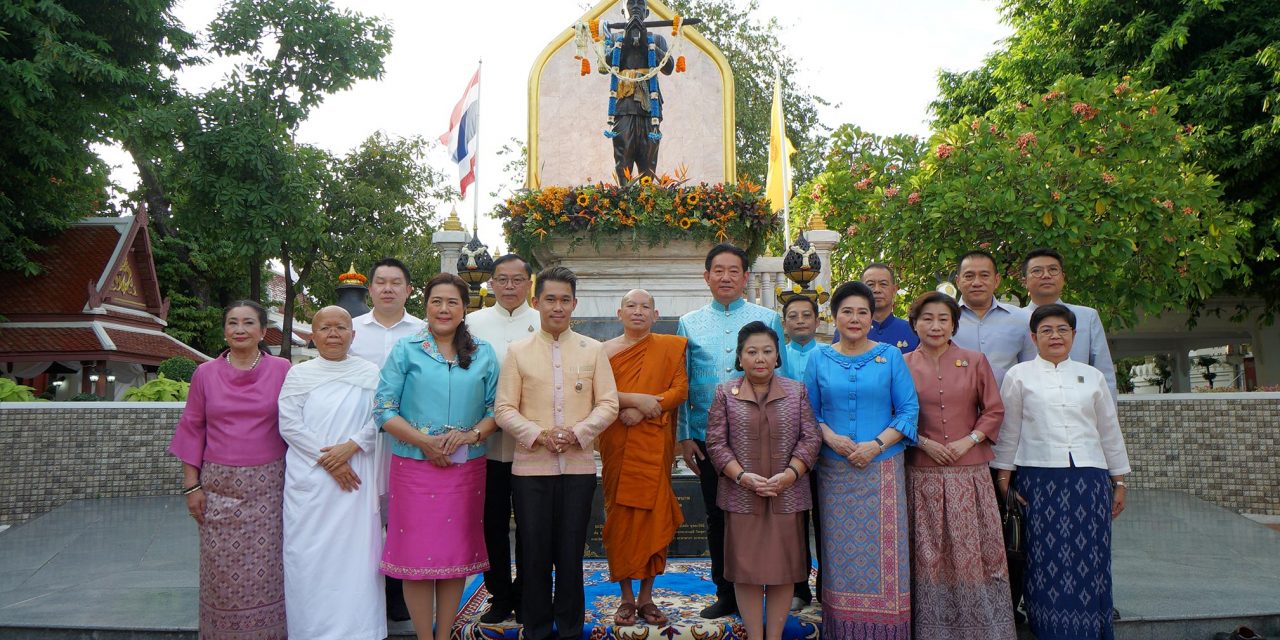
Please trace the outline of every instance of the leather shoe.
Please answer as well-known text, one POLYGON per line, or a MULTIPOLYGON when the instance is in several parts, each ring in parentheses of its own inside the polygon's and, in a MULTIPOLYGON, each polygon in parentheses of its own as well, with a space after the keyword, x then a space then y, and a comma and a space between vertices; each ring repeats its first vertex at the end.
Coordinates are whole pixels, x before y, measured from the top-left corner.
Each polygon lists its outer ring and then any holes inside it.
POLYGON ((491 604, 490 608, 480 617, 481 624, 500 624, 509 618, 511 613, 511 609, 506 607, 491 604))
POLYGON ((1220 632, 1214 635, 1214 640, 1266 640, 1263 636, 1259 635, 1250 628, 1245 626, 1241 626, 1232 632, 1220 632))
POLYGON ((738 613, 738 609, 736 601, 728 598, 720 597, 711 605, 703 609, 699 615, 705 619, 712 619, 726 617, 738 613))

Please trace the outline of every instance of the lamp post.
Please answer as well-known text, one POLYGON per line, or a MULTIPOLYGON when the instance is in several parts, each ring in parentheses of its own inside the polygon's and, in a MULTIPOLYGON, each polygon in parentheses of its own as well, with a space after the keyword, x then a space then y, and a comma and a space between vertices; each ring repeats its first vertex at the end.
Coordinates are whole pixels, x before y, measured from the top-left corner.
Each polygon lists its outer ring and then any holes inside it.
POLYGON ((485 245, 479 241, 477 232, 473 230, 472 239, 460 249, 456 265, 458 276, 470 285, 471 293, 467 311, 473 311, 492 306, 496 303, 496 297, 480 286, 490 279, 494 270, 493 259, 485 245))
POLYGON ((785 276, 795 284, 790 290, 778 290, 777 295, 782 305, 797 297, 809 298, 819 305, 825 304, 831 295, 820 284, 810 289, 810 284, 822 274, 822 262, 817 249, 808 240, 803 231, 788 248, 783 257, 783 269, 785 276))

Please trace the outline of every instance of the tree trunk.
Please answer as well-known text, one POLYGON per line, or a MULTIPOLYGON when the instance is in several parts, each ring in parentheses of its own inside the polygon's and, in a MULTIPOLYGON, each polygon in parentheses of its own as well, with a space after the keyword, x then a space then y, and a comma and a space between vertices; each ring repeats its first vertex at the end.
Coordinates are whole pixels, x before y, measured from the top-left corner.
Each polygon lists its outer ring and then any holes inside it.
POLYGON ((279 356, 286 359, 291 359, 292 337, 294 302, 295 297, 294 290, 294 283, 290 276, 290 255, 287 246, 282 247, 281 257, 283 268, 284 290, 284 299, 282 307, 282 338, 279 356))
POLYGON ((255 251, 250 257, 248 266, 249 284, 249 299, 260 303, 269 302, 262 296, 262 267, 263 261, 260 252, 255 251))

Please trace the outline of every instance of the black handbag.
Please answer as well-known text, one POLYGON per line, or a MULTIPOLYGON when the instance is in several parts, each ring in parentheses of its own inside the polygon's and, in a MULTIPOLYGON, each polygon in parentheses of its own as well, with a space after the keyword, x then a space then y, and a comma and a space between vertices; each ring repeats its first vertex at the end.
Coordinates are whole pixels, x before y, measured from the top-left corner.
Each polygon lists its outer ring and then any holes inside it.
POLYGON ((1017 493, 1011 485, 1006 492, 1004 501, 1002 517, 1002 531, 1004 539, 1007 557, 1015 559, 1023 558, 1025 554, 1026 539, 1025 514, 1023 506, 1017 499, 1017 493))

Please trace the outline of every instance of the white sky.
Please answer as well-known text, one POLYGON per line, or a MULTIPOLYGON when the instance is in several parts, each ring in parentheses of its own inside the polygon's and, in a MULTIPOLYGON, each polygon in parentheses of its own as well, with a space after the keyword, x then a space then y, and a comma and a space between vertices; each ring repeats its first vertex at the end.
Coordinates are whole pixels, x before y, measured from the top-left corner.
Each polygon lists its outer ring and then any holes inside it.
MULTIPOLYGON (((480 191, 480 237, 494 252, 502 242, 499 224, 484 217, 498 202, 486 194, 495 188, 503 160, 495 154, 510 138, 527 138, 527 88, 530 65, 549 41, 579 18, 587 6, 583 0, 471 0, 460 2, 405 0, 334 0, 337 5, 386 19, 394 29, 393 47, 380 80, 362 82, 318 106, 297 133, 300 140, 343 154, 376 130, 395 136, 420 135, 434 139, 447 130, 450 113, 476 68, 477 59, 483 58, 479 155, 480 189, 469 189, 467 200, 456 207, 469 228, 473 194, 480 191)), ((927 133, 927 105, 935 96, 937 69, 974 69, 1010 30, 998 21, 997 0, 760 0, 759 18, 777 17, 785 29, 782 44, 800 63, 799 82, 833 103, 820 116, 829 127, 851 122, 876 133, 927 133)), ((220 2, 213 0, 185 0, 175 12, 188 29, 202 31, 216 14, 220 2)), ((115 167, 113 177, 126 189, 137 185, 136 174, 126 155, 118 149, 102 149, 102 156, 115 167)), ((220 79, 226 67, 185 70, 179 81, 189 90, 201 91, 220 79)), ((457 176, 442 148, 431 156, 430 162, 457 176)))

